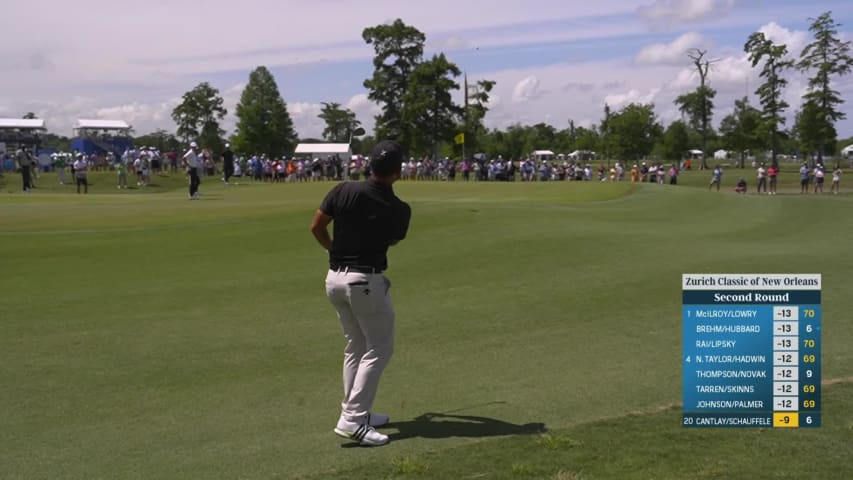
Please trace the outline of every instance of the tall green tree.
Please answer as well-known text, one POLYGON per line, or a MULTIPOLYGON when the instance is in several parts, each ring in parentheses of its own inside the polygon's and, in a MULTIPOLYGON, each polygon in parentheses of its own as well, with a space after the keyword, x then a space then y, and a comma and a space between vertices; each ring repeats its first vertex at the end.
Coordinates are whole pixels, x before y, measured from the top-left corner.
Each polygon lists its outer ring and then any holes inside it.
POLYGON ((220 151, 222 146, 222 136, 225 132, 220 127, 220 122, 228 112, 223 105, 223 100, 218 90, 205 81, 184 94, 181 103, 172 110, 172 117, 178 127, 176 135, 186 143, 197 140, 202 148, 210 148, 216 151, 220 151))
POLYGON ((325 127, 323 133, 323 138, 328 141, 338 143, 347 143, 350 139, 350 134, 360 126, 361 122, 356 118, 356 114, 348 109, 343 109, 339 103, 324 103, 322 103, 321 113, 317 116, 325 122, 325 127))
POLYGON ((713 100, 716 95, 716 91, 708 85, 708 77, 711 61, 705 59, 708 50, 694 48, 689 51, 687 55, 693 62, 699 76, 700 84, 694 91, 681 95, 675 99, 675 103, 691 128, 700 134, 702 151, 706 153, 703 157, 701 169, 707 169, 707 144, 708 138, 712 133, 711 121, 714 107, 713 100))
POLYGON ((576 138, 574 146, 575 150, 590 151, 596 151, 601 143, 602 143, 601 136, 598 131, 594 128, 577 127, 575 130, 575 134, 576 138))
POLYGON ((60 151, 69 151, 71 140, 70 138, 52 133, 45 133, 39 136, 40 142, 40 148, 51 148, 60 151))
POLYGON ((803 154, 807 154, 809 158, 816 156, 819 162, 823 161, 822 152, 830 153, 834 152, 837 141, 837 133, 831 119, 815 100, 806 100, 795 116, 795 121, 791 131, 799 151, 803 154))
POLYGON ((749 104, 748 96, 741 99, 736 100, 733 112, 722 119, 719 130, 722 137, 722 143, 726 148, 738 152, 740 167, 745 169, 745 160, 748 151, 756 154, 765 147, 762 135, 762 115, 760 111, 749 104))
POLYGON ((266 67, 260 66, 250 73, 249 79, 236 108, 237 124, 234 139, 234 146, 237 151, 245 153, 261 153, 277 156, 292 153, 297 143, 297 135, 294 129, 292 120, 273 76, 266 67))
POLYGON ((612 138, 612 151, 615 156, 624 160, 636 160, 647 156, 653 149, 663 130, 656 118, 653 104, 641 104, 631 103, 612 116, 609 121, 610 134, 612 138))
POLYGON ((402 121, 411 127, 410 142, 410 152, 428 153, 435 157, 440 142, 452 139, 455 133, 457 122, 461 117, 463 109, 452 101, 453 90, 458 90, 459 86, 454 79, 461 74, 461 70, 441 53, 418 65, 411 74, 406 92, 403 98, 402 121))
POLYGON ((771 40, 767 39, 763 32, 754 32, 748 39, 744 46, 744 50, 748 55, 753 68, 763 62, 760 76, 765 81, 755 90, 762 105, 762 119, 769 138, 767 143, 772 151, 772 164, 777 165, 777 154, 781 145, 780 127, 787 123, 783 113, 789 106, 782 97, 782 93, 789 82, 781 75, 784 71, 792 67, 795 62, 786 58, 788 51, 786 45, 774 45, 771 40))
POLYGON ((808 91, 804 96, 805 103, 801 112, 807 128, 802 128, 799 133, 802 145, 808 145, 812 152, 817 153, 818 160, 822 162, 823 155, 832 153, 830 146, 836 144, 837 136, 834 126, 836 122, 847 117, 839 108, 844 102, 839 92, 832 88, 832 79, 849 74, 853 65, 853 58, 850 54, 851 41, 843 41, 839 38, 838 29, 841 25, 834 21, 831 11, 824 13, 817 18, 811 18, 810 30, 815 40, 806 46, 801 53, 797 68, 805 72, 814 72, 808 83, 808 91))
POLYGON ((684 121, 678 120, 671 123, 664 132, 661 141, 661 153, 665 159, 672 160, 679 160, 683 158, 686 153, 690 148, 688 128, 684 121))
POLYGON ((403 122, 403 112, 405 108, 404 98, 409 90, 410 75, 422 61, 425 39, 425 35, 415 27, 405 24, 400 18, 389 24, 382 24, 364 29, 362 35, 365 42, 373 46, 375 54, 373 61, 374 71, 372 77, 364 81, 364 87, 368 89, 368 97, 381 107, 381 113, 376 117, 375 136, 380 139, 396 139, 406 148, 411 146, 412 127, 403 122))

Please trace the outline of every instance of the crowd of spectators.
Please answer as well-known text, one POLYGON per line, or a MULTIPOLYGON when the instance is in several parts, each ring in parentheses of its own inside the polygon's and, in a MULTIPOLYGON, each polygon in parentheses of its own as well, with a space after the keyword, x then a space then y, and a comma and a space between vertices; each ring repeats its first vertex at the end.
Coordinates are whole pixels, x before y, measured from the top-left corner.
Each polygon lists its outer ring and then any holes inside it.
MULTIPOLYGON (((547 160, 531 158, 509 161, 499 155, 491 160, 483 157, 462 160, 421 158, 410 158, 402 164, 401 181, 518 181, 524 182, 583 181, 677 184, 680 173, 691 166, 687 163, 665 164, 658 162, 638 162, 629 166, 617 161, 612 164, 582 162, 573 159, 547 160)), ((358 155, 346 158, 336 155, 323 158, 271 158, 266 155, 234 157, 233 177, 249 179, 260 182, 301 182, 358 180, 370 176, 369 163, 365 157, 358 155)), ((119 156, 109 152, 90 155, 58 153, 52 155, 51 168, 57 172, 60 183, 65 183, 65 171, 70 168, 71 178, 75 178, 74 162, 82 156, 90 171, 115 170, 119 172, 119 188, 126 188, 127 174, 133 175, 138 187, 150 184, 152 174, 185 171, 187 166, 176 151, 161 152, 155 147, 144 147, 129 149, 119 156)), ((825 165, 818 163, 811 167, 805 162, 799 169, 801 193, 822 193, 828 171, 825 165)), ((755 163, 755 192, 776 195, 776 183, 779 167, 755 163)), ((208 149, 202 149, 199 154, 202 174, 209 177, 222 175, 221 162, 208 149)), ((724 170, 718 164, 712 170, 709 188, 720 190, 724 170)), ((831 193, 839 193, 842 170, 839 165, 831 173, 831 193)), ((734 190, 739 193, 748 193, 750 182, 744 177, 738 177, 734 190)))

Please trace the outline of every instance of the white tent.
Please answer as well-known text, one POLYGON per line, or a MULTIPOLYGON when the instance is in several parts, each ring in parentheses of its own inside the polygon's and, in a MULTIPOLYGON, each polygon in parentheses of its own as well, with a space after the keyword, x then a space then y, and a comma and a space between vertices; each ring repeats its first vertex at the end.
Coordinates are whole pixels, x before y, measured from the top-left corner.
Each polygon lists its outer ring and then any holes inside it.
POLYGON ((81 119, 78 119, 74 127, 75 130, 81 129, 102 130, 127 130, 131 128, 127 122, 120 120, 81 119))
POLYGON ((688 150, 688 154, 691 159, 694 160, 702 160, 705 156, 703 151, 702 150, 694 149, 690 149, 692 150, 688 150))
POLYGON ((0 118, 0 128, 7 129, 45 129, 45 121, 42 119, 26 119, 4 118, 0 118))
POLYGON ((841 150, 841 155, 845 157, 853 157, 853 144, 851 144, 841 150))
POLYGON ((554 159, 554 152, 549 150, 537 150, 532 152, 533 159, 537 162, 550 161, 554 159))
POLYGON ((730 154, 730 152, 726 150, 721 149, 716 151, 715 150, 714 157, 716 160, 724 160, 729 158, 730 154))
POLYGON ((295 153, 297 155, 310 156, 313 158, 324 158, 337 155, 341 158, 351 158, 352 154, 350 145, 346 143, 301 143, 296 146, 295 153))

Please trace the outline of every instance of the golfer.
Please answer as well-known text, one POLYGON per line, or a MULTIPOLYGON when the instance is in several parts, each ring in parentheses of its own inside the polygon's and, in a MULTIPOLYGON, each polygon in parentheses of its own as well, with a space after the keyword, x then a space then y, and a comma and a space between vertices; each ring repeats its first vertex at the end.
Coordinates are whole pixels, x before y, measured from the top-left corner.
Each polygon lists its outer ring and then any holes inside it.
POLYGON ((398 142, 382 141, 375 146, 370 158, 371 176, 365 181, 340 183, 328 193, 312 220, 311 231, 322 247, 328 250, 330 266, 325 282, 327 297, 335 308, 346 340, 343 365, 343 398, 340 417, 334 431, 338 435, 355 441, 362 445, 376 446, 386 444, 390 438, 374 429, 387 423, 389 416, 371 412, 381 376, 392 354, 395 316, 389 294, 390 282, 383 274, 387 267, 387 249, 406 237, 411 215, 411 207, 396 196, 392 188, 393 183, 400 179, 404 152, 398 142), (333 236, 329 236, 328 225, 333 222, 333 236))
POLYGON ((716 190, 719 191, 721 182, 722 173, 722 169, 718 164, 714 169, 712 174, 712 178, 709 184, 708 188, 710 191, 712 187, 716 185, 716 190))
POLYGON ((189 190, 189 200, 195 200, 199 198, 198 190, 200 182, 201 164, 198 154, 198 146, 196 142, 191 142, 189 150, 185 153, 183 157, 187 165, 188 173, 190 177, 189 190))
POLYGON ((79 195, 81 192, 81 185, 84 189, 84 193, 88 194, 88 176, 87 178, 88 163, 82 153, 77 153, 77 160, 73 163, 76 186, 76 190, 79 195))
POLYGON ((231 144, 226 142, 225 146, 225 150, 222 155, 223 161, 223 168, 224 172, 223 181, 225 185, 229 184, 229 180, 234 174, 234 153, 231 149, 231 144))
POLYGON ((27 147, 23 146, 17 150, 15 158, 22 177, 22 189, 23 193, 28 193, 33 189, 32 180, 32 174, 31 170, 32 164, 32 159, 27 147))

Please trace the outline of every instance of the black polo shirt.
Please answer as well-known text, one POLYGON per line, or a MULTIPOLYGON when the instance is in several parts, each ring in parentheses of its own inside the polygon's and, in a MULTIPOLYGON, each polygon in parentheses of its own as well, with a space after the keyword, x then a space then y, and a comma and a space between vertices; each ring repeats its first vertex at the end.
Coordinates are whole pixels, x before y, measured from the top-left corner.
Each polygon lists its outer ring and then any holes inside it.
POLYGON ((333 241, 329 255, 331 268, 350 266, 369 267, 384 271, 387 267, 387 251, 389 246, 395 244, 406 237, 411 215, 411 210, 408 204, 398 198, 391 187, 370 179, 358 182, 343 182, 334 187, 328 194, 320 206, 320 210, 333 218, 333 241))
POLYGON ((234 161, 234 153, 230 149, 226 149, 222 154, 225 166, 226 165, 233 165, 234 161))

